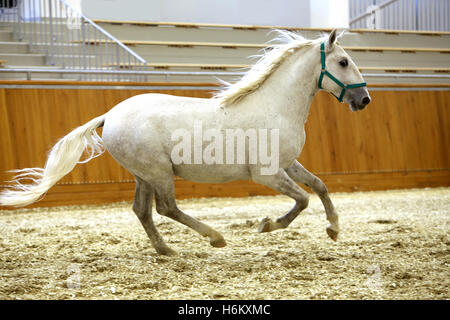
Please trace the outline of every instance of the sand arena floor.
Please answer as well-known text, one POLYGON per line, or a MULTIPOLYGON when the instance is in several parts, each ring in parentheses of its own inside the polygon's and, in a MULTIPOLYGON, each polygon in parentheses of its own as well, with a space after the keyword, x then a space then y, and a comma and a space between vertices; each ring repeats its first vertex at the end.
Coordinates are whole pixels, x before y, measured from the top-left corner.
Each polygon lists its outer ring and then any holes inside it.
POLYGON ((429 189, 345 194, 337 193, 331 195, 339 214, 342 231, 338 242, 332 242, 325 233, 326 222, 324 210, 317 196, 311 196, 310 206, 287 229, 261 234, 256 232, 258 221, 267 216, 275 218, 287 211, 294 203, 285 196, 264 197, 199 199, 178 201, 181 209, 213 227, 225 236, 228 246, 219 250, 210 246, 208 240, 182 225, 165 217, 154 214, 156 225, 170 247, 178 252, 177 256, 169 257, 156 254, 129 203, 91 206, 78 206, 0 211, 0 299, 380 299, 450 299, 450 188, 429 189))

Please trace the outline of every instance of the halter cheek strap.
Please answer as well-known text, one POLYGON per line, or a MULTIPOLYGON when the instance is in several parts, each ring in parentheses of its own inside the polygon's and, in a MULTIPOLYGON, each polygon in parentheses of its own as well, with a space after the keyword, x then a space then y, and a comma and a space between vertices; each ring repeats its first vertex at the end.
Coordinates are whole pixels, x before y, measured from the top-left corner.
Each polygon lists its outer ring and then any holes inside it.
POLYGON ((347 89, 362 87, 366 86, 366 82, 354 84, 345 84, 340 81, 330 73, 326 70, 325 63, 325 42, 322 42, 320 47, 321 57, 321 73, 319 78, 318 85, 319 89, 323 89, 322 84, 322 82, 325 74, 327 76, 342 88, 341 92, 339 96, 337 96, 332 93, 338 100, 340 102, 342 102, 344 96, 347 89))

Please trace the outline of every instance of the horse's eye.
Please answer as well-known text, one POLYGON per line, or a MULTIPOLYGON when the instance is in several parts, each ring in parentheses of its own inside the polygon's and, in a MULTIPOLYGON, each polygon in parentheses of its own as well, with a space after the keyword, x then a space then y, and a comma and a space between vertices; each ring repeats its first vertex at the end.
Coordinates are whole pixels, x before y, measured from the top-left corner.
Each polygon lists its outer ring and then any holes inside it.
POLYGON ((340 59, 339 64, 343 67, 349 66, 348 65, 348 60, 345 58, 341 60, 340 59))

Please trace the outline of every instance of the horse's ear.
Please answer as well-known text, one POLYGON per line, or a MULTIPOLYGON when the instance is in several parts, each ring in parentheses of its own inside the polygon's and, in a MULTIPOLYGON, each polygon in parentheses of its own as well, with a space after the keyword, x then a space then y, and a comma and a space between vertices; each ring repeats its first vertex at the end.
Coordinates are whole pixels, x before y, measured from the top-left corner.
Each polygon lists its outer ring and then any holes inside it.
POLYGON ((333 29, 330 34, 328 39, 326 43, 326 51, 330 51, 332 50, 335 43, 336 43, 337 37, 337 29, 333 29))
POLYGON ((339 42, 339 41, 344 35, 347 31, 347 29, 343 29, 339 35, 337 35, 337 42, 339 42))

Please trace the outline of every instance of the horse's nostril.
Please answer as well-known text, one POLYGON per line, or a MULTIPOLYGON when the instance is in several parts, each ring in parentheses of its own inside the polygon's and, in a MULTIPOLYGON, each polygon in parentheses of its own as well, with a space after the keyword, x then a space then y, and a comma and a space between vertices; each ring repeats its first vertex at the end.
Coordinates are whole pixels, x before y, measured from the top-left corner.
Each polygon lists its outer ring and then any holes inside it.
POLYGON ((368 97, 364 97, 362 101, 363 104, 366 105, 370 103, 371 99, 368 97))

